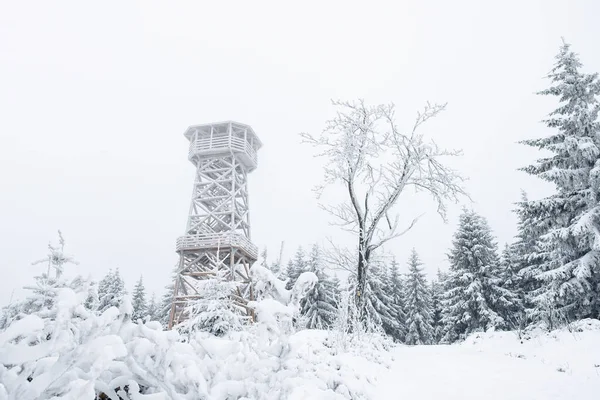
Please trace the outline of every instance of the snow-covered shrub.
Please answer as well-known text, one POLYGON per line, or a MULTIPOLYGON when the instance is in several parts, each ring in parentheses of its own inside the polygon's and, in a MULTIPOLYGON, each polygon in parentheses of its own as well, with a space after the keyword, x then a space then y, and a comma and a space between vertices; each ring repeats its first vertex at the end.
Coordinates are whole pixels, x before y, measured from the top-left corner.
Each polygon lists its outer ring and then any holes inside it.
POLYGON ((187 307, 187 311, 188 319, 175 328, 186 337, 197 331, 205 331, 217 336, 222 336, 232 331, 239 331, 248 323, 248 318, 238 309, 231 296, 235 289, 237 283, 229 281, 223 281, 216 279, 209 279, 198 282, 198 291, 202 294, 202 298, 195 301, 187 307))
POLYGON ((121 400, 207 399, 214 400, 241 399, 349 399, 368 398, 370 389, 389 360, 373 340, 355 341, 350 351, 343 352, 331 346, 331 332, 316 330, 294 332, 292 321, 299 313, 301 301, 317 282, 317 277, 309 272, 301 274, 290 290, 268 270, 255 265, 251 273, 259 297, 248 305, 254 309, 257 323, 246 325, 243 330, 230 329, 219 338, 208 331, 190 330, 185 337, 177 331, 164 331, 159 322, 132 321, 133 308, 128 298, 123 299, 119 308, 110 307, 100 314, 86 307, 93 285, 83 280, 74 280, 64 287, 52 289, 53 302, 51 307, 9 322, 6 329, 0 331, 0 400, 42 399, 121 400))
POLYGON ((70 289, 60 289, 54 318, 43 318, 33 315, 16 322, 0 335, 0 399, 49 399, 58 398, 81 399, 95 399, 99 393, 112 400, 130 399, 134 400, 141 399, 140 394, 157 394, 152 399, 197 399, 206 398, 206 383, 199 368, 202 364, 190 346, 180 342, 177 332, 163 332, 159 323, 137 324, 130 322, 132 308, 127 299, 120 308, 111 307, 98 316, 82 307, 88 294, 84 291, 76 292, 70 289))

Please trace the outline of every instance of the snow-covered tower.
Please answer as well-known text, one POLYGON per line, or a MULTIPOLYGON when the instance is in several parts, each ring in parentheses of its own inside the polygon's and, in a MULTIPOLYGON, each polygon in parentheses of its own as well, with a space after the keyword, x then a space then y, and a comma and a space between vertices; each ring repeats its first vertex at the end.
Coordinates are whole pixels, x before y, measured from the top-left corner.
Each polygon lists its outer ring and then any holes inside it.
POLYGON ((169 321, 169 329, 185 319, 185 307, 187 303, 201 297, 196 284, 198 280, 206 279, 217 275, 240 283, 234 296, 242 308, 253 297, 249 276, 249 269, 257 258, 257 247, 251 243, 247 181, 247 174, 257 167, 257 150, 262 146, 260 141, 250 126, 231 121, 218 123, 190 126, 183 134, 190 142, 188 158, 197 167, 186 231, 185 235, 177 239, 176 246, 180 259, 175 285, 175 293, 169 321))

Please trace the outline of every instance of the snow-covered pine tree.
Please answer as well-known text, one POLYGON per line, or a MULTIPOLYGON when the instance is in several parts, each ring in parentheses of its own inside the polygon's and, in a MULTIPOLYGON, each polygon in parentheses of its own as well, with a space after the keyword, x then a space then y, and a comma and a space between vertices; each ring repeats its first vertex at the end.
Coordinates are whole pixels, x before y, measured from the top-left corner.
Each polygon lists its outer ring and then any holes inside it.
POLYGON ((288 267, 286 272, 286 276, 288 280, 286 287, 289 291, 294 285, 296 281, 301 274, 306 271, 307 264, 306 259, 305 253, 302 247, 299 247, 296 252, 293 259, 289 262, 288 267))
POLYGON ((97 295, 98 299, 96 303, 97 303, 97 307, 96 311, 100 311, 100 305, 101 299, 107 298, 110 288, 113 272, 110 268, 106 275, 99 281, 97 291, 97 295))
POLYGON ((89 295, 84 304, 85 308, 90 311, 95 313, 98 309, 99 301, 98 287, 98 283, 94 281, 90 281, 89 295))
POLYGON ((48 263, 48 268, 47 275, 49 278, 52 274, 51 273, 52 269, 54 272, 55 279, 59 280, 64 270, 64 265, 69 264, 73 264, 77 265, 78 263, 73 257, 69 256, 64 253, 65 241, 60 230, 58 231, 59 241, 59 246, 53 246, 50 242, 48 245, 49 252, 48 257, 34 262, 33 261, 32 265, 48 263))
POLYGON ((521 201, 517 203, 517 207, 514 211, 518 217, 516 241, 510 247, 510 254, 506 256, 511 258, 514 270, 516 270, 515 283, 518 288, 517 293, 525 312, 523 316, 526 323, 532 322, 532 316, 536 314, 535 310, 536 306, 533 300, 534 293, 540 286, 540 281, 536 278, 540 267, 544 262, 547 255, 545 251, 541 248, 540 238, 547 230, 547 223, 541 214, 539 214, 534 204, 529 202, 526 192, 522 191, 521 196, 521 201))
POLYGON ((165 287, 165 292, 163 295, 159 304, 159 308, 157 313, 156 320, 160 322, 165 329, 168 326, 171 309, 173 302, 175 294, 175 284, 176 283, 172 282, 165 287))
POLYGON ((65 264, 79 264, 70 256, 66 255, 64 251, 65 241, 60 230, 58 232, 59 242, 59 246, 53 246, 50 242, 48 245, 48 256, 32 263, 32 265, 47 264, 47 271, 38 276, 34 276, 35 286, 29 286, 24 288, 31 290, 32 294, 28 297, 29 301, 26 312, 33 313, 43 308, 52 308, 55 296, 58 288, 67 286, 67 282, 62 277, 65 264))
POLYGON ((64 252, 65 244, 61 231, 58 231, 59 241, 59 245, 55 246, 50 243, 48 246, 49 251, 47 256, 40 260, 33 262, 32 265, 46 264, 44 270, 40 275, 33 276, 35 284, 23 287, 28 291, 26 298, 20 301, 16 301, 3 308, 0 313, 0 330, 4 329, 13 322, 21 319, 26 316, 35 314, 44 317, 50 316, 56 305, 56 298, 60 290, 66 288, 71 288, 75 290, 87 290, 91 296, 90 282, 78 276, 71 280, 67 279, 63 274, 65 265, 70 264, 78 265, 78 263, 73 257, 68 255, 64 252))
POLYGON ((519 272, 520 267, 514 245, 505 244, 505 246, 500 257, 499 268, 500 285, 514 294, 517 300, 512 308, 501 316, 506 320, 508 329, 521 329, 525 328, 526 320, 524 312, 524 295, 523 280, 519 272))
POLYGON ((152 321, 158 321, 159 319, 158 310, 159 312, 159 305, 157 302, 156 298, 156 294, 153 292, 150 297, 149 301, 148 301, 146 310, 146 314, 144 317, 145 320, 152 321))
POLYGON ((161 298, 157 303, 157 310, 152 320, 160 322, 165 330, 168 326, 171 309, 173 302, 175 294, 175 282, 178 277, 179 262, 174 267, 172 271, 170 283, 166 285, 164 289, 165 291, 161 298))
POLYGON ((185 335, 189 338, 195 332, 208 332, 216 336, 223 336, 233 331, 241 331, 248 318, 236 309, 239 307, 235 305, 232 295, 237 287, 235 282, 227 280, 221 277, 214 277, 212 278, 198 281, 197 285, 198 291, 202 297, 190 303, 187 307, 187 312, 188 318, 176 327, 179 332, 185 335))
POLYGON ((119 308, 122 303, 124 298, 127 293, 124 282, 120 275, 118 267, 114 272, 111 269, 104 278, 100 281, 98 289, 98 295, 99 299, 98 306, 98 312, 102 313, 107 309, 113 306, 119 308))
POLYGON ((260 260, 260 265, 265 268, 268 268, 267 252, 267 248, 265 247, 261 253, 260 255, 261 261, 260 260))
POLYGON ((496 244, 486 220, 473 211, 464 210, 460 217, 458 229, 454 236, 452 248, 449 255, 450 271, 446 280, 444 298, 442 302, 443 308, 442 320, 444 325, 444 342, 453 342, 460 339, 473 332, 496 328, 503 329, 508 327, 504 317, 513 311, 518 303, 518 298, 514 293, 501 286, 502 281, 499 269, 499 262, 496 244))
POLYGON ((535 318, 544 319, 552 325, 556 323, 551 316, 557 312, 567 321, 590 317, 600 318, 600 125, 598 121, 600 85, 597 73, 589 74, 580 71, 582 65, 577 54, 572 51, 569 44, 563 42, 553 68, 547 77, 553 82, 551 87, 538 94, 556 96, 561 104, 545 121, 547 127, 557 131, 548 137, 524 141, 524 144, 551 152, 551 156, 540 159, 534 164, 522 169, 526 172, 556 185, 557 193, 541 200, 530 201, 528 205, 547 227, 546 233, 541 238, 541 249, 548 255, 541 264, 533 266, 527 271, 541 282, 541 287, 532 294, 536 305, 535 318))
POLYGON ((46 257, 40 260, 33 262, 32 265, 46 264, 46 270, 40 274, 33 277, 35 284, 30 286, 23 287, 29 291, 25 300, 14 302, 3 308, 0 320, 0 330, 9 325, 14 320, 20 319, 24 316, 52 309, 56 300, 56 296, 60 288, 70 287, 72 283, 62 276, 66 264, 78 264, 78 262, 64 252, 65 241, 60 230, 58 231, 59 245, 55 246, 50 243, 48 245, 48 253, 46 257))
POLYGON ((275 276, 279 277, 282 273, 280 265, 280 260, 275 261, 269 264, 268 259, 268 254, 266 246, 261 253, 260 258, 261 260, 259 265, 263 267, 264 268, 269 269, 275 276))
POLYGON ((420 267, 422 264, 415 249, 413 249, 408 262, 409 270, 405 282, 405 295, 406 321, 407 331, 405 339, 405 343, 411 345, 431 344, 433 341, 432 314, 431 309, 431 297, 425 276, 420 267))
POLYGON ((392 297, 388 295, 386 290, 389 280, 380 262, 373 259, 370 266, 370 273, 367 281, 366 292, 359 295, 365 296, 365 321, 361 321, 369 331, 381 329, 385 332, 394 332, 400 330, 399 321, 395 318, 392 297))
POLYGON ((136 285, 134 289, 132 300, 133 311, 132 318, 133 321, 137 321, 139 319, 144 319, 147 315, 146 291, 143 282, 143 278, 142 275, 136 285))
POLYGON ((391 315, 397 322, 397 326, 395 330, 385 332, 397 342, 403 342, 406 334, 406 319, 404 299, 404 289, 401 276, 396 259, 394 257, 391 262, 390 267, 387 271, 388 282, 385 288, 386 292, 391 299, 391 315))
POLYGON ((314 287, 309 291, 300 303, 302 320, 306 323, 305 327, 308 329, 331 329, 337 314, 338 290, 331 279, 326 273, 323 266, 319 247, 314 244, 308 257, 306 270, 313 273, 317 276, 318 280, 314 287))
POLYGON ((439 343, 441 339, 443 334, 442 313, 442 304, 441 302, 443 294, 443 275, 438 268, 437 276, 432 280, 430 292, 431 292, 431 312, 432 314, 431 323, 433 330, 433 344, 439 343))

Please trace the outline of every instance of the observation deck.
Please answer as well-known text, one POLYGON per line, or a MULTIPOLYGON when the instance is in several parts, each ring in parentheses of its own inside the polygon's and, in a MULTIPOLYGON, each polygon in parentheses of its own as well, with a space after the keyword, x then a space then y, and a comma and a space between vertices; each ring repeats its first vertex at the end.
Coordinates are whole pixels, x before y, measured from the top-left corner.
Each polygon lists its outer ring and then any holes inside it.
POLYGON ((212 124, 194 125, 190 126, 183 134, 190 142, 188 157, 195 165, 200 158, 220 155, 235 154, 243 165, 247 168, 248 172, 254 170, 257 166, 257 151, 262 145, 262 144, 250 126, 232 121, 227 121, 212 124))
POLYGON ((238 249, 244 253, 244 255, 253 260, 258 259, 258 248, 247 238, 241 234, 233 233, 215 233, 211 234, 187 235, 178 238, 176 242, 176 251, 195 250, 221 250, 226 251, 232 248, 238 249))

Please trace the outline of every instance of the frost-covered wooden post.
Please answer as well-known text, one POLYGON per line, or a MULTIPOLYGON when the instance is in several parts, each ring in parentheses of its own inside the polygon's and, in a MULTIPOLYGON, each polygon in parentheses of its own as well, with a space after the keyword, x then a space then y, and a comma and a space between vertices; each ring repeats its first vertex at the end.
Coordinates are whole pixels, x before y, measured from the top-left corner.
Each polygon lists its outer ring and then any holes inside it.
POLYGON ((180 259, 169 323, 169 329, 186 319, 185 310, 189 303, 202 297, 197 288, 197 281, 217 276, 239 283, 234 296, 236 303, 242 307, 253 298, 250 285, 249 271, 252 264, 257 260, 258 250, 251 242, 247 182, 247 174, 257 167, 257 150, 262 146, 260 141, 250 126, 231 121, 218 123, 190 126, 183 135, 190 140, 188 159, 197 167, 186 231, 185 235, 177 239, 176 248, 180 259))

